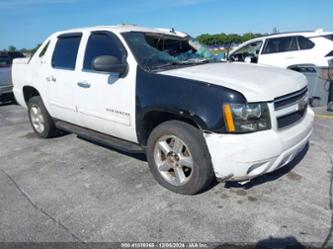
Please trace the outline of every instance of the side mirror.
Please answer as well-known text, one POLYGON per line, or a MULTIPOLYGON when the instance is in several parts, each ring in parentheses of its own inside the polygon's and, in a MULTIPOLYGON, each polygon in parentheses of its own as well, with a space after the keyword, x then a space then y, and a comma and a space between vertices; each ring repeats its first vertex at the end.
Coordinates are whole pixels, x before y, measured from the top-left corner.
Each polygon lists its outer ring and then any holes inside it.
POLYGON ((98 56, 93 60, 92 65, 93 69, 97 71, 104 72, 115 73, 119 73, 119 75, 122 75, 126 73, 128 67, 127 63, 121 63, 117 57, 113 56, 98 56))

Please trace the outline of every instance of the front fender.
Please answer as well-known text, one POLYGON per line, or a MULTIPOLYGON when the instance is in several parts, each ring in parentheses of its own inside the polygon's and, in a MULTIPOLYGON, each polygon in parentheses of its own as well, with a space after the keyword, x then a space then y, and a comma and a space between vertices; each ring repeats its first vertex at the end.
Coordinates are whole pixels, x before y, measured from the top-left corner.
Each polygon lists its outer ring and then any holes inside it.
POLYGON ((242 94, 234 90, 204 82, 146 71, 139 66, 137 68, 136 91, 136 126, 138 131, 145 114, 153 110, 165 111, 184 116, 194 121, 204 130, 220 133, 225 131, 224 118, 222 110, 224 103, 245 103, 246 99, 242 94))

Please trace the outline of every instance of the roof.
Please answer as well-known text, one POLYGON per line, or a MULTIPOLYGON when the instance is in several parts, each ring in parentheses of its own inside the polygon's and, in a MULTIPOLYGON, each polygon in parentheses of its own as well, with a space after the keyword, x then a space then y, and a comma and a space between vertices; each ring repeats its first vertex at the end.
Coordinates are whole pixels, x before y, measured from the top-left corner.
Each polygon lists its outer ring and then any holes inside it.
POLYGON ((314 31, 303 31, 285 32, 281 33, 273 34, 266 36, 260 37, 263 38, 263 37, 266 38, 280 37, 291 36, 296 36, 313 37, 329 35, 332 35, 333 33, 333 32, 324 32, 324 30, 322 29, 318 29, 314 31))
POLYGON ((182 37, 185 37, 189 35, 186 33, 177 31, 172 28, 171 29, 165 28, 150 28, 129 24, 118 24, 120 25, 106 26, 99 26, 89 27, 79 28, 61 31, 57 32, 58 33, 80 32, 84 31, 103 30, 109 30, 115 32, 121 33, 134 31, 141 32, 157 33, 182 37))
POLYGON ((232 49, 231 53, 233 52, 245 44, 248 44, 253 42, 260 41, 267 38, 275 38, 293 36, 303 36, 309 38, 313 37, 317 37, 329 35, 333 35, 333 32, 324 32, 323 29, 317 29, 319 30, 311 31, 304 31, 288 32, 273 34, 265 36, 258 37, 253 39, 251 39, 243 43, 236 47, 237 48, 232 49))

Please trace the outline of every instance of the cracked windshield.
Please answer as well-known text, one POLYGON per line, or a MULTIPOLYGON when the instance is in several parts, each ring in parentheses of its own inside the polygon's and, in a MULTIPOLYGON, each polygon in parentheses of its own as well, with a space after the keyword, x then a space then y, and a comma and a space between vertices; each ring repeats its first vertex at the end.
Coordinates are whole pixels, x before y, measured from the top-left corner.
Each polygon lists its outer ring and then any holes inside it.
POLYGON ((216 55, 209 50, 206 46, 201 44, 196 40, 188 36, 182 38, 174 36, 162 34, 154 34, 139 32, 128 32, 123 35, 138 62, 144 69, 149 71, 156 70, 164 70, 176 67, 222 61, 223 59, 221 55, 216 55))

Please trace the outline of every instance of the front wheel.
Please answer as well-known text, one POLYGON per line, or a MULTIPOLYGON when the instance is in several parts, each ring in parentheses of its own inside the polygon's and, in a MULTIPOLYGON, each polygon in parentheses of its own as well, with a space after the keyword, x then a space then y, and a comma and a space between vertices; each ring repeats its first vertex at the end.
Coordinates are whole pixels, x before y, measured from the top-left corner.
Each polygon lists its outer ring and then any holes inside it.
POLYGON ((147 157, 150 169, 156 180, 164 187, 174 192, 188 195, 195 194, 204 190, 211 185, 215 178, 211 163, 211 159, 205 142, 202 134, 200 130, 186 123, 178 121, 168 121, 160 125, 153 130, 148 140, 147 157))

